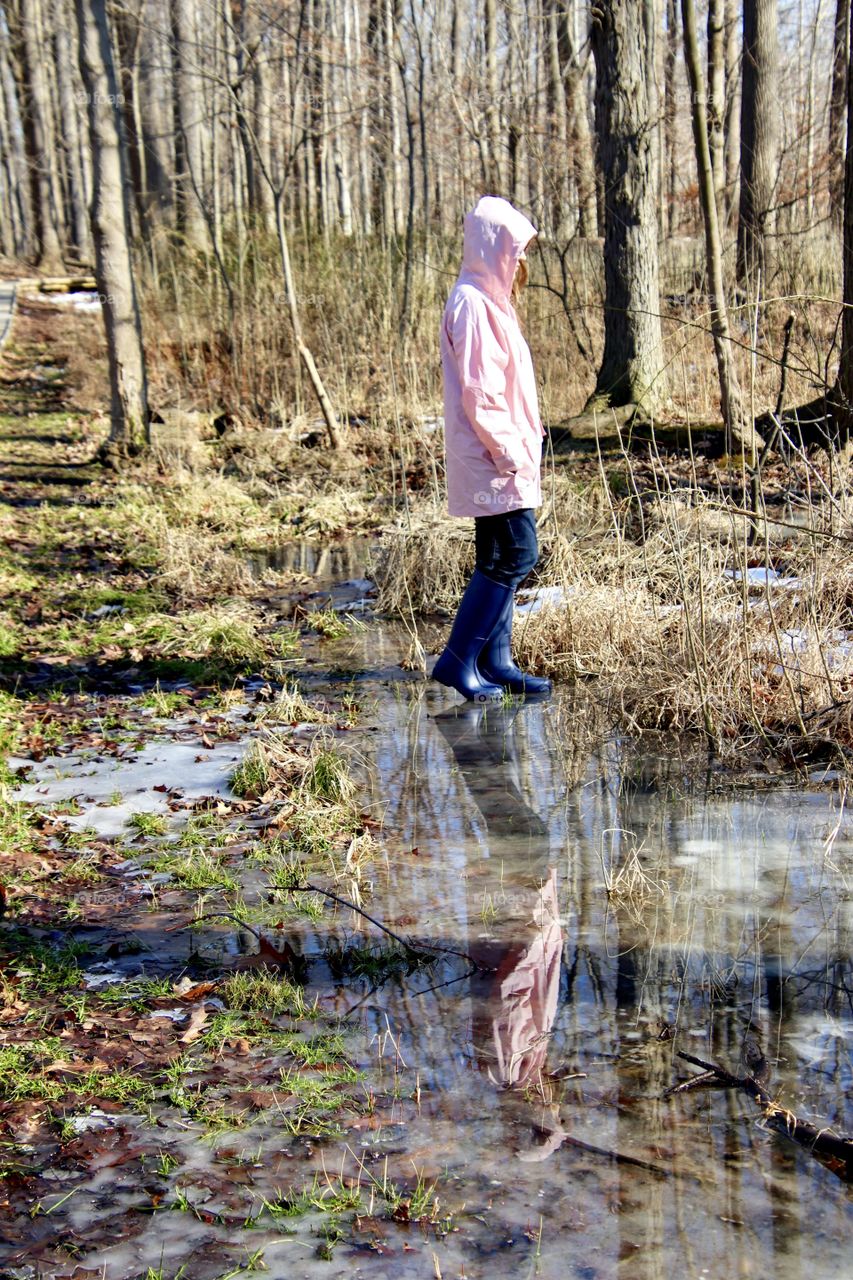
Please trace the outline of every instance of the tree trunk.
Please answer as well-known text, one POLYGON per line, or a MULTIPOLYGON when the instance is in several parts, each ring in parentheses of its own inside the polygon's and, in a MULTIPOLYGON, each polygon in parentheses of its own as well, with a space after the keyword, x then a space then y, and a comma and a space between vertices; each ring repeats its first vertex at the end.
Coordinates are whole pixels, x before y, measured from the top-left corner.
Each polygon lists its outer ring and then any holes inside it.
POLYGON ((722 214, 726 181, 724 147, 725 77, 725 0, 709 0, 707 24, 708 99, 707 113, 708 140, 718 218, 722 214))
POLYGON ((49 104, 44 66, 45 51, 41 39, 41 0, 19 0, 19 11, 14 15, 15 33, 17 38, 25 148, 30 177, 30 195, 34 222, 37 261, 39 268, 47 272, 60 273, 63 268, 59 213, 51 180, 52 159, 50 149, 49 104))
POLYGON ((16 256, 21 233, 21 225, 20 212, 15 200, 17 181, 13 156, 10 145, 11 131, 7 119, 5 96, 0 92, 0 250, 7 258, 16 256))
POLYGON ((34 221, 31 210, 29 176, 26 154, 23 143, 24 131, 19 93, 13 72, 13 56, 9 46, 8 31, 4 23, 0 22, 0 77, 6 127, 4 133, 9 179, 10 216, 15 232, 15 253, 21 256, 32 253, 34 248, 31 238, 31 229, 34 221))
POLYGON ((280 189, 275 194, 276 223, 285 294, 291 320, 295 344, 300 358, 307 373, 322 413, 326 425, 330 446, 336 450, 340 448, 339 426, 336 414, 311 352, 303 338, 297 295, 291 265, 288 240, 283 216, 282 193, 280 189))
MULTIPOLYGON (((81 260, 89 261, 92 247, 87 205, 85 173, 81 148, 79 98, 75 102, 75 90, 79 82, 75 83, 71 53, 76 52, 76 28, 59 30, 54 38, 55 57, 60 100, 59 107, 61 121, 69 206, 69 219, 74 247, 81 260)), ((73 9, 69 0, 65 0, 63 7, 63 18, 73 18, 73 9)))
POLYGON ((497 63, 497 17, 496 0, 484 0, 483 16, 484 20, 485 81, 486 91, 486 166, 485 181, 489 193, 500 194, 502 190, 502 168, 500 149, 500 105, 497 63))
POLYGON ((778 166, 778 71, 777 0, 743 0, 743 56, 741 122, 741 181, 737 252, 737 280, 750 298, 758 300, 760 278, 762 288, 768 277, 768 240, 773 220, 772 201, 778 166))
MULTIPOLYGON (((273 98, 268 54, 263 31, 258 31, 257 46, 253 62, 253 103, 256 143, 263 168, 270 176, 274 173, 272 143, 273 98)), ((261 177, 256 190, 257 212, 261 224, 266 231, 273 232, 275 225, 275 211, 271 185, 261 177)))
POLYGON ((578 234, 583 237, 595 237, 598 233, 597 193, 592 141, 587 109, 585 75, 586 58, 580 59, 575 38, 573 18, 575 13, 566 5, 561 5, 558 23, 558 38, 562 74, 564 78, 567 132, 567 140, 574 170, 578 204, 578 234))
POLYGON ((549 155, 555 158, 553 183, 549 195, 549 213, 547 227, 560 244, 570 236, 571 221, 569 199, 569 168, 564 159, 572 153, 569 146, 565 92, 560 54, 559 30, 562 6, 555 0, 545 0, 544 12, 547 78, 548 131, 550 135, 549 155))
POLYGON ((385 172, 385 182, 389 185, 392 198, 392 221, 388 226, 389 233, 396 237, 403 235, 404 223, 402 192, 402 171, 401 164, 402 148, 399 100, 395 88, 396 71, 395 56, 395 47, 397 40, 397 29, 400 19, 401 0, 384 0, 385 35, 384 40, 385 64, 385 84, 387 96, 388 128, 386 137, 385 172))
POLYGON ((833 41, 833 52, 829 115, 829 134, 828 141, 830 212, 833 221, 837 226, 841 226, 844 210, 847 74, 849 56, 850 0, 836 0, 836 8, 833 41))
POLYGON ((118 88, 107 17, 107 0, 75 0, 79 39, 80 69, 88 100, 89 137, 93 160, 93 199, 91 215, 96 257, 96 276, 101 298, 107 339, 111 393, 111 428, 109 453, 120 458, 140 452, 149 442, 146 372, 141 333, 141 325, 130 252, 130 228, 128 204, 129 177, 121 132, 121 120, 118 108, 118 88))
POLYGON ((678 171, 677 142, 677 121, 676 74, 679 40, 678 0, 667 0, 667 37, 664 74, 664 141, 666 161, 666 179, 665 194, 667 235, 671 238, 676 234, 678 227, 677 206, 678 171))
POLYGON ((147 0, 146 19, 142 29, 142 42, 137 90, 140 102, 141 142, 144 167, 143 198, 149 224, 159 226, 171 222, 174 213, 175 197, 173 182, 175 170, 174 105, 174 79, 169 41, 169 0, 147 0))
POLYGON ((740 69, 741 60, 738 37, 738 24, 736 10, 736 0, 724 0, 725 45, 724 144, 725 191, 725 218, 727 225, 739 203, 739 173, 740 157, 739 153, 741 108, 740 69))
POLYGON ((840 428, 843 438, 849 439, 853 425, 853 6, 848 8, 847 46, 848 54, 846 96, 847 113, 844 200, 843 271, 843 304, 838 382, 835 397, 840 428))
POLYGON ((733 359, 723 281, 722 254, 715 183, 708 133, 705 90, 701 66, 693 0, 682 0, 685 56, 691 92, 693 129, 698 169, 700 198, 705 229, 707 276, 710 288, 709 310, 720 384, 722 414, 726 428, 729 452, 734 441, 753 461, 762 443, 752 422, 745 414, 733 359))
POLYGON ((132 211, 135 215, 135 227, 144 238, 149 234, 145 192, 144 166, 138 95, 139 77, 139 51, 142 33, 139 18, 127 5, 116 7, 113 16, 113 27, 116 37, 120 94, 119 102, 123 120, 124 135, 127 141, 126 154, 133 195, 132 211))
POLYGON ((666 396, 660 320, 656 193, 654 189, 651 144, 652 123, 648 111, 645 32, 642 7, 631 0, 603 0, 593 12, 592 44, 597 72, 595 98, 599 164, 604 182, 605 343, 596 389, 590 402, 620 405, 635 403, 652 411, 666 396))
POLYGON ((660 207, 660 170, 660 120, 658 58, 658 0, 642 0, 645 43, 645 70, 647 105, 647 115, 649 122, 649 152, 650 178, 658 226, 658 239, 662 236, 664 228, 660 207))
POLYGON ((171 0, 171 14, 174 49, 174 69, 177 140, 177 186, 179 198, 180 228, 189 247, 204 251, 208 244, 207 228, 202 204, 204 104, 202 80, 197 68, 199 54, 197 26, 197 0, 171 0))

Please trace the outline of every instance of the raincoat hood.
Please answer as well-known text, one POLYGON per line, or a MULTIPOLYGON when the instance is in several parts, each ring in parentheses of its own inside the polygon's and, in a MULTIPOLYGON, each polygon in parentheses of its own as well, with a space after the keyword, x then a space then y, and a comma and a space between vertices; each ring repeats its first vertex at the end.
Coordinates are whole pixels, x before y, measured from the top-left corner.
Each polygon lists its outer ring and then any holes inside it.
POLYGON ((537 230, 527 218, 504 198, 484 195, 464 220, 463 257, 460 282, 470 281, 501 304, 505 304, 510 295, 517 263, 531 239, 537 235, 537 230))

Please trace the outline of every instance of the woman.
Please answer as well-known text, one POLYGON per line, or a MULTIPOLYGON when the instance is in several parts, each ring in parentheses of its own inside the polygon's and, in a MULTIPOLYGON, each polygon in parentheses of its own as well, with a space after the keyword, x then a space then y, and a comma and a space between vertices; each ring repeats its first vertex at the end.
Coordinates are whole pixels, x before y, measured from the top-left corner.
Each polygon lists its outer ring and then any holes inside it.
POLYGON ((513 661, 510 647, 515 590, 536 564, 538 553, 534 508, 541 502, 540 476, 542 431, 531 355, 520 329, 512 298, 527 280, 526 251, 537 229, 505 199, 486 195, 465 218, 462 268, 445 307, 441 333, 441 351, 444 379, 446 464, 449 512, 452 516, 474 517, 476 568, 462 598, 446 647, 433 669, 433 678, 477 702, 501 698, 506 693, 541 696, 550 692, 550 682, 521 672, 513 661))

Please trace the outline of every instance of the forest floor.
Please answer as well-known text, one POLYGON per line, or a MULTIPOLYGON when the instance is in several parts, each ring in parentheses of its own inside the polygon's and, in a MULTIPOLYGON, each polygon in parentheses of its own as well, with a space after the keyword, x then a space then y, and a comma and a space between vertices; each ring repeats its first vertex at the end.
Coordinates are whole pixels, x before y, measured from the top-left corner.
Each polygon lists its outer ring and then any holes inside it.
MULTIPOLYGON (((0 822, 2 848, 0 1067, 4 1234, 2 1275, 81 1276, 126 1273, 87 1267, 86 1259, 142 1231, 154 1212, 175 1210, 214 1228, 187 1274, 197 1277, 254 1270, 259 1231, 282 1235, 289 1220, 304 1219, 317 1254, 332 1256, 342 1212, 359 1208, 363 1195, 329 1176, 321 1179, 312 1146, 320 1137, 379 1128, 388 1108, 402 1106, 394 1081, 349 1062, 336 1016, 303 997, 297 957, 286 940, 289 920, 319 920, 329 905, 320 894, 291 891, 313 877, 348 899, 371 855, 377 823, 354 798, 344 742, 359 719, 359 695, 346 676, 304 699, 290 678, 311 658, 326 667, 352 624, 298 571, 252 576, 241 553, 221 560, 214 596, 202 603, 162 560, 165 482, 154 471, 127 484, 91 461, 101 440, 68 405, 63 366, 52 353, 50 315, 34 307, 5 352, 0 394, 0 461, 3 613, 0 617, 0 745, 4 757, 0 822), (277 1201, 245 1203, 253 1163, 240 1134, 253 1117, 271 1110, 305 1160, 277 1201), (133 1189, 79 1227, 59 1210, 95 1177, 133 1189), (203 1193, 177 1141, 209 1143, 203 1193), (10 792, 33 776, 36 803, 20 803, 10 792), (222 1243, 233 1228, 246 1243, 222 1243)), ((358 1224, 365 1243, 383 1236, 382 1220, 439 1222, 436 1198, 404 1169, 366 1178, 362 1190, 373 1206, 358 1224)), ((419 960, 396 943, 377 957, 338 955, 337 962, 406 970, 419 960)), ((147 1276, 162 1274, 153 1256, 147 1276)))
MULTIPOLYGON (((124 478, 92 462, 102 438, 72 394, 51 306, 24 303, 0 376, 0 750, 6 761, 0 781, 0 1210, 5 1218, 0 1276, 54 1280, 213 1280, 268 1268, 273 1275, 557 1276, 540 1265, 544 1213, 554 1211, 553 1258, 572 1195, 545 1179, 521 1198, 493 1216, 507 1140, 500 1136, 491 1179, 480 1168, 463 1195, 448 1172, 466 1142, 478 1142, 485 1100, 478 1094, 440 1144, 404 1136, 445 1106, 400 1049, 387 1016, 372 1012, 368 1032, 353 1033, 353 991, 396 983, 402 1010, 414 975, 426 992, 473 977, 464 945, 451 930, 435 946, 428 911, 392 899, 401 860, 432 883, 428 849, 403 835, 414 800, 403 791, 396 829, 365 788, 360 752, 422 682, 403 662, 412 636, 401 628, 364 631, 364 553, 327 535, 375 529, 395 513, 370 476, 358 489, 324 492, 321 481, 270 490, 266 500, 218 475, 176 481, 163 454, 124 478), (388 862, 389 915, 371 902, 371 868, 388 862), (363 904, 397 934, 389 939, 342 904, 363 904), (300 541, 306 532, 327 537, 318 554, 300 541), (324 582, 317 554, 336 566, 324 582)), ((645 1058, 610 1055, 607 1029, 579 1071, 562 1065, 560 1079, 580 1079, 613 1059, 611 1075, 576 1111, 594 1119, 586 1140, 589 1179, 603 1160, 602 1203, 634 1202, 616 1186, 622 1154, 596 1144, 595 1115, 622 1116, 626 1088, 639 1109, 627 1163, 654 1186, 665 1179, 669 1137, 652 1138, 643 1102, 671 1078, 670 1048, 657 1016, 638 1011, 645 1058)), ((542 916, 540 875, 526 860, 513 890, 510 836, 540 837, 545 828, 507 783, 515 808, 508 818, 483 801, 501 877, 492 883, 484 860, 435 893, 436 914, 461 891, 489 972, 511 972, 522 950, 518 932, 542 916), (478 929, 508 932, 505 961, 493 935, 484 944, 478 929), (510 905, 494 925, 497 900, 510 905)), ((593 738, 614 723, 571 702, 540 730, 565 757, 554 806, 579 782, 593 738)), ((475 1050, 462 1038, 467 1073, 511 1111, 516 1133, 541 1133, 560 1108, 541 1083, 502 1094, 490 1084, 493 1068, 470 1072, 475 1050)), ((446 789, 463 774, 477 793, 463 732, 442 726, 458 764, 437 782, 443 856, 461 840, 446 789)), ((636 869, 628 893, 619 878, 602 896, 642 912, 661 890, 636 869)), ((581 512, 590 542, 624 494, 613 478, 581 512)), ((599 453, 577 454, 572 493, 593 489, 602 470, 599 453)), ((706 1175, 692 1155, 681 1170, 687 1185, 700 1188, 706 1175)), ((740 780, 764 772, 757 749, 740 760, 740 780)), ((485 766, 494 779, 506 765, 499 751, 485 766)), ((421 622, 416 632, 429 648, 438 631, 421 622)), ((400 513, 416 559, 424 549, 400 513)), ((628 554, 622 546, 616 572, 624 582, 628 554)), ((836 1213, 829 1174, 824 1211, 836 1213)))

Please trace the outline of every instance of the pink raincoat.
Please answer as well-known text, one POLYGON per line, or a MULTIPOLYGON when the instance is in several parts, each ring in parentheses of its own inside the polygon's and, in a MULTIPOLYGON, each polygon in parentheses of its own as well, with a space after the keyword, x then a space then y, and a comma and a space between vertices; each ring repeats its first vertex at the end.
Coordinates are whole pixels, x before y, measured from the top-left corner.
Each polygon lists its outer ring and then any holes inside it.
POLYGON ((540 475, 542 430, 532 360, 510 297, 517 262, 537 231, 527 218, 504 199, 486 195, 465 218, 462 268, 445 307, 441 332, 441 350, 444 378, 445 442, 449 513, 454 516, 474 517, 538 506, 541 500, 540 475))

